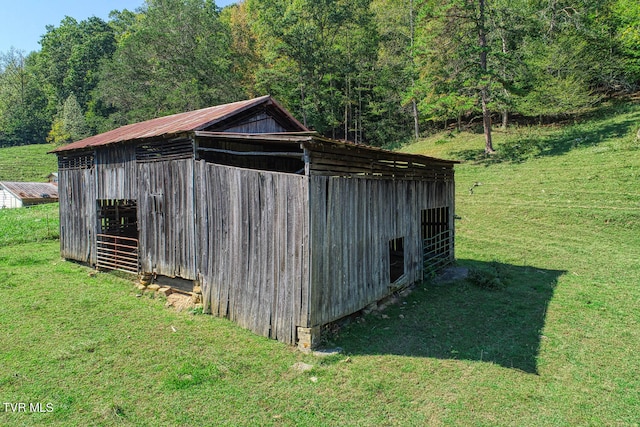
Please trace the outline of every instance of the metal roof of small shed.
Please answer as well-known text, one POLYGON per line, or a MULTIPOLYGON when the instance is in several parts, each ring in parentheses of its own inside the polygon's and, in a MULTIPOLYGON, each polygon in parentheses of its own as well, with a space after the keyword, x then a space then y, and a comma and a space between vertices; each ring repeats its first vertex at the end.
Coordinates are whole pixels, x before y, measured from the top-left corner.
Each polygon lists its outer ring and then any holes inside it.
POLYGON ((58 199, 58 188, 54 184, 48 183, 20 182, 12 182, 4 181, 0 183, 0 187, 4 187, 8 191, 18 198, 24 201, 32 201, 44 199, 58 199))
POLYGON ((80 140, 53 150, 52 152, 62 152, 106 145, 125 141, 157 137, 185 132, 203 130, 232 117, 251 108, 262 104, 275 107, 278 111, 282 115, 301 131, 308 131, 308 129, 283 108, 271 96, 267 95, 257 98, 221 105, 188 112, 180 113, 123 126, 116 129, 80 140))

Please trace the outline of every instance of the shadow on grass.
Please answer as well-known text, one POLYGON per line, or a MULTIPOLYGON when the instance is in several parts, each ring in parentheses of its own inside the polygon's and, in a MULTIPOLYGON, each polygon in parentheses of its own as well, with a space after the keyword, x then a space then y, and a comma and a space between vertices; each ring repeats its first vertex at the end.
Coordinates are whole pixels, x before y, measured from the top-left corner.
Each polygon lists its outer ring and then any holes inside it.
POLYGON ((514 135, 500 145, 494 155, 486 155, 482 149, 465 150, 455 151, 451 153, 457 160, 470 161, 487 165, 504 162, 510 162, 519 163, 531 158, 562 155, 576 148, 596 146, 608 140, 624 137, 635 131, 640 120, 640 113, 631 114, 624 120, 616 122, 606 121, 600 117, 609 117, 614 114, 627 112, 628 108, 623 107, 611 107, 599 109, 584 122, 567 126, 549 135, 527 135, 527 128, 521 128, 518 135, 514 135))
POLYGON ((476 273, 475 277, 443 284, 425 282, 416 287, 412 293, 397 304, 391 305, 382 312, 374 312, 338 330, 332 338, 333 344, 342 347, 347 354, 388 354, 446 359, 458 359, 490 362, 531 373, 537 373, 537 358, 541 342, 547 308, 558 279, 565 271, 546 270, 528 266, 517 266, 498 263, 462 260, 457 263, 476 273))

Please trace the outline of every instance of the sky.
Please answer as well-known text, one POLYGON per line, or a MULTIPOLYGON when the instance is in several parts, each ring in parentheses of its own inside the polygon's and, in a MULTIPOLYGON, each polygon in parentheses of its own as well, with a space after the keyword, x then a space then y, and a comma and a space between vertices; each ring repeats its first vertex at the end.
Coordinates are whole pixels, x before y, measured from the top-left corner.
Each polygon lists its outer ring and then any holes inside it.
MULTIPOLYGON (((53 25, 57 27, 65 16, 69 16, 81 21, 93 16, 108 20, 109 13, 113 10, 121 10, 126 9, 134 11, 144 4, 144 0, 0 0, 0 53, 5 53, 12 47, 27 54, 35 50, 40 50, 39 40, 46 31, 46 25, 53 25)), ((235 2, 237 0, 216 0, 217 6, 222 7, 235 2)))

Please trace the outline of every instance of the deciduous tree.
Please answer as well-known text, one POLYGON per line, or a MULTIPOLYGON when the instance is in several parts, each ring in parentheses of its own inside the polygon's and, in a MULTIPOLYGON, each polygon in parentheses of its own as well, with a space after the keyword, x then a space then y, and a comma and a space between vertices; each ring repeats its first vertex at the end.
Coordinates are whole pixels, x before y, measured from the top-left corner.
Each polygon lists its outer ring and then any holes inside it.
POLYGON ((119 39, 118 46, 112 60, 105 62, 100 74, 101 79, 97 96, 101 101, 115 109, 111 117, 115 126, 177 112, 187 111, 236 100, 243 95, 232 71, 229 46, 231 42, 228 29, 219 19, 219 9, 212 0, 148 0, 133 23, 127 16, 124 33, 119 39))
POLYGON ((48 128, 48 120, 46 112, 47 101, 42 88, 42 83, 34 72, 33 64, 37 55, 33 53, 26 57, 23 52, 11 49, 5 53, 0 53, 0 146, 31 144, 44 142, 48 128))

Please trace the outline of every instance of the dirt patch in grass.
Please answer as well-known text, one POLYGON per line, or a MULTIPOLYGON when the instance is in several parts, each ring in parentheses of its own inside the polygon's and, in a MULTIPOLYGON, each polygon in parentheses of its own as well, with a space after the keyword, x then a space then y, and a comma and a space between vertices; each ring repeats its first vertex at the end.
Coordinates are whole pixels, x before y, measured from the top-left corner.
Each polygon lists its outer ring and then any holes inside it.
POLYGON ((167 301, 165 307, 174 309, 179 312, 194 310, 197 308, 197 304, 194 303, 191 296, 179 293, 173 293, 167 297, 167 301))

